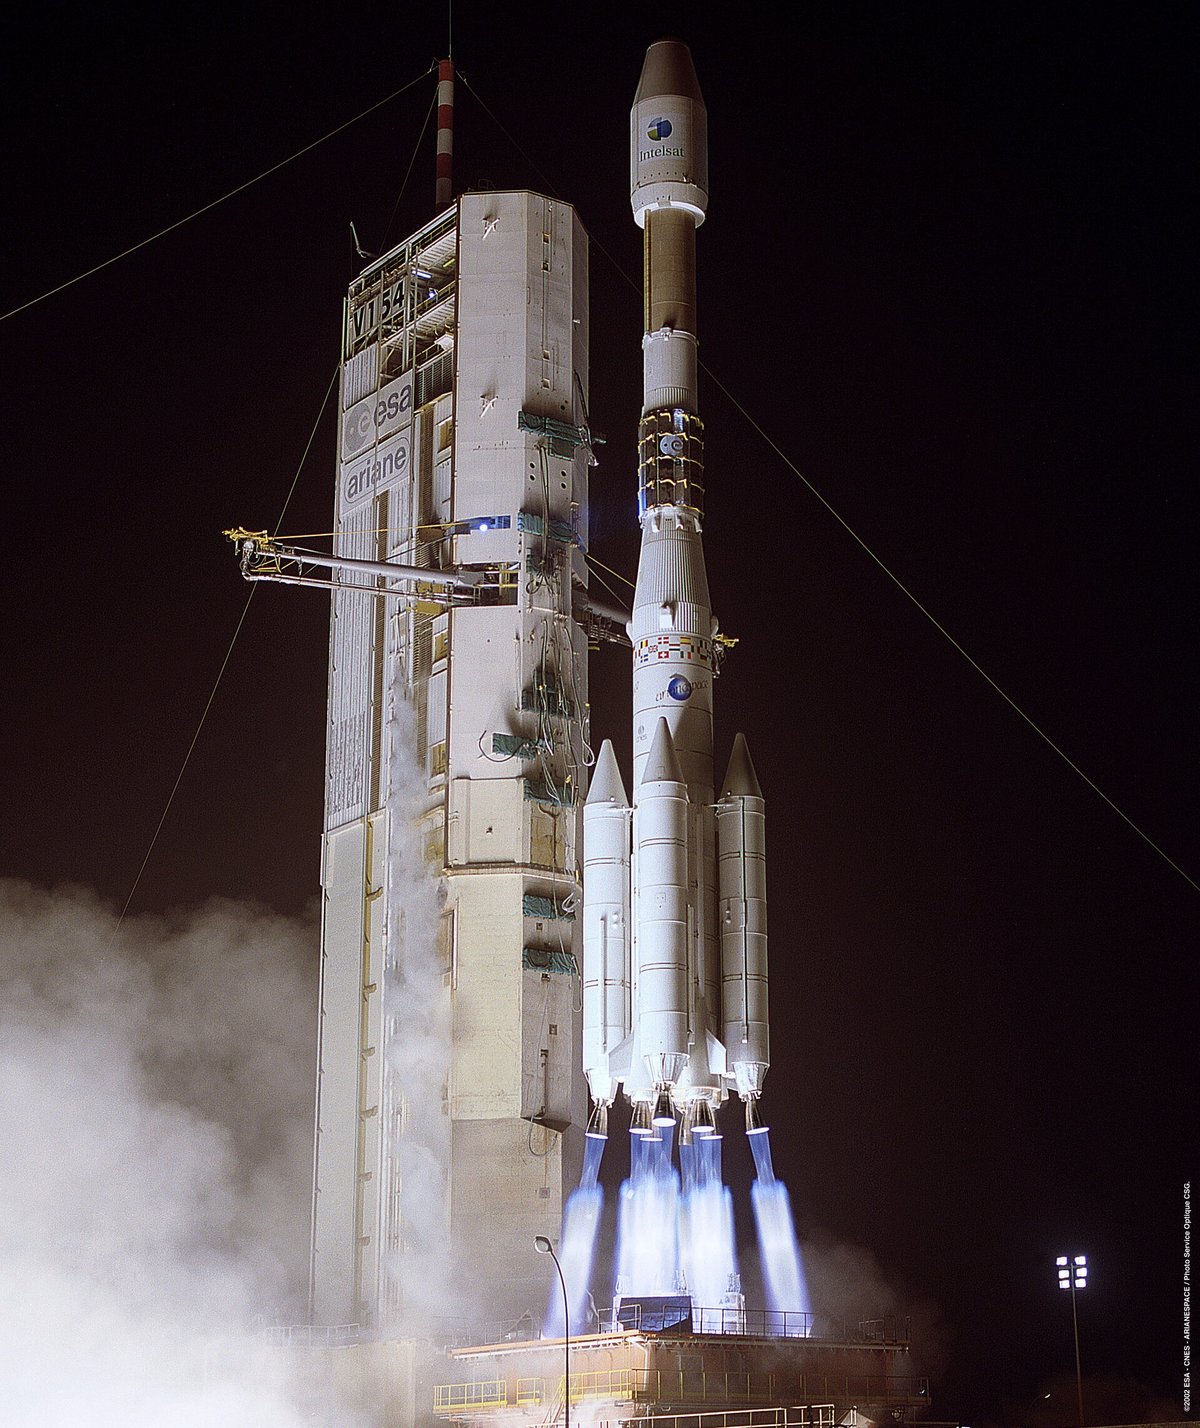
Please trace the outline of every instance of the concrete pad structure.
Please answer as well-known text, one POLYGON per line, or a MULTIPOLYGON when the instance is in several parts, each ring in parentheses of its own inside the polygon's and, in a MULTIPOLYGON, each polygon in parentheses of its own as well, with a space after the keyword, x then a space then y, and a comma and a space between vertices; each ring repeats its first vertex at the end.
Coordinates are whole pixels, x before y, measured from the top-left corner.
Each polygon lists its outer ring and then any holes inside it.
MULTIPOLYGON (((928 1407, 928 1382, 910 1368, 907 1324, 898 1320, 872 1320, 853 1325, 822 1325, 820 1338, 798 1334, 812 1325, 776 1323, 769 1315, 751 1313, 739 1326, 743 1333, 697 1333, 678 1325, 659 1333, 628 1329, 570 1339, 569 1422, 590 1427, 658 1424, 665 1428, 825 1428, 911 1418, 928 1407)), ((544 1340, 537 1343, 496 1344, 452 1350, 448 1366, 456 1376, 435 1385, 433 1406, 440 1419, 483 1428, 489 1425, 550 1424, 564 1418, 564 1341, 544 1340)))

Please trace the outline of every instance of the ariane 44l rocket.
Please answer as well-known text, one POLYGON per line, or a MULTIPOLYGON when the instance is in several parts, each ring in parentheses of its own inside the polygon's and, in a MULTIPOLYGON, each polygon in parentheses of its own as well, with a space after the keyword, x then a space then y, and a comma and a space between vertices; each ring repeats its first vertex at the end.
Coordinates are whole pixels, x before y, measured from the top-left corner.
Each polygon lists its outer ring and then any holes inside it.
POLYGON ((682 1117, 682 1137, 712 1132, 716 1107, 735 1089, 746 1105, 747 1129, 758 1128, 756 1105, 768 1064, 764 803, 744 738, 738 734, 718 797, 713 767, 713 683, 722 642, 711 608, 703 549, 703 425, 698 413, 695 242, 708 202, 706 111, 689 51, 679 41, 663 40, 648 49, 631 114, 631 201, 635 220, 644 231, 643 407, 638 440, 640 559, 629 633, 633 652, 633 768, 631 805, 609 740, 600 749, 584 811, 583 1064, 595 1106, 588 1134, 607 1135, 607 1113, 622 1087, 633 1105, 634 1132, 682 1117))

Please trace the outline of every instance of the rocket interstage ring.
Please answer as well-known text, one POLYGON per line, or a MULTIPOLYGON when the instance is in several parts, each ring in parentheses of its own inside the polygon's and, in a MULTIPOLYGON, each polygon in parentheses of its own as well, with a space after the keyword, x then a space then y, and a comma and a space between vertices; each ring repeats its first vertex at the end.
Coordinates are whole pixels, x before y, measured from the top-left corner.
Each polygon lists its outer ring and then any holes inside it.
POLYGON ((639 458, 639 514, 656 506, 678 506, 703 514, 704 492, 703 445, 703 423, 699 417, 677 408, 656 410, 643 417, 639 424, 638 454, 639 458))
MULTIPOLYGON (((637 670, 668 662, 694 664, 702 669, 712 671, 714 664, 713 642, 709 639, 675 633, 657 633, 638 640, 634 646, 634 668, 637 670)), ((687 694, 671 692, 674 699, 687 699, 687 694)))

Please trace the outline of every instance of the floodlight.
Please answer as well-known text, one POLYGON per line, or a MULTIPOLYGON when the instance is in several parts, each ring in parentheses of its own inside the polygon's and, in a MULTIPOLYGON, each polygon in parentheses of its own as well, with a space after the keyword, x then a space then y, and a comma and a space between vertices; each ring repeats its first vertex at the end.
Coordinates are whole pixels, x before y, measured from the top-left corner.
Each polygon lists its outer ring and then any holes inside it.
POLYGON ((1056 1259, 1058 1288, 1070 1291, 1074 1339, 1078 1419, 1078 1428, 1084 1428, 1084 1414, 1076 1291, 1087 1288, 1087 1257, 1081 1253, 1071 1256, 1058 1255, 1056 1259))

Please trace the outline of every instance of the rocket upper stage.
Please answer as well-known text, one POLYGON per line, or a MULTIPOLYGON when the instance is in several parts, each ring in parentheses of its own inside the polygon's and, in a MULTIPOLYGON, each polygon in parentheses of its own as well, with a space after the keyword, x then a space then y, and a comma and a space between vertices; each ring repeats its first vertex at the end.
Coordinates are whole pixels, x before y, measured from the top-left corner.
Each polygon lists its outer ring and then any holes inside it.
MULTIPOLYGON (((631 203, 635 220, 645 231, 645 311, 643 416, 676 409, 694 416, 697 411, 697 329, 695 255, 695 229, 703 222, 708 203, 707 116, 690 53, 680 41, 662 40, 649 47, 631 113, 631 203)), ((659 441, 676 438, 679 445, 694 445, 700 435, 683 423, 678 431, 660 421, 650 436, 659 441)), ((677 500, 673 488, 664 493, 661 503, 702 506, 700 485, 694 499, 677 500)))
POLYGON ((594 1098, 603 1109, 622 1085, 648 1126, 650 1104, 661 1108, 668 1095, 685 1114, 685 1128, 704 1124, 732 1088, 750 1103, 759 1095, 768 1064, 764 803, 744 739, 739 734, 719 799, 713 775, 713 688, 721 647, 710 598, 703 548, 703 424, 698 413, 695 236, 708 204, 706 111, 689 51, 680 41, 663 40, 648 49, 631 114, 631 202, 645 245, 644 389, 638 448, 641 550, 629 632, 633 653, 633 773, 630 806, 610 742, 602 746, 584 813, 584 1066, 594 1098))

